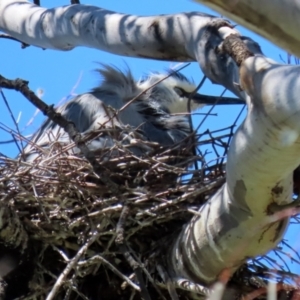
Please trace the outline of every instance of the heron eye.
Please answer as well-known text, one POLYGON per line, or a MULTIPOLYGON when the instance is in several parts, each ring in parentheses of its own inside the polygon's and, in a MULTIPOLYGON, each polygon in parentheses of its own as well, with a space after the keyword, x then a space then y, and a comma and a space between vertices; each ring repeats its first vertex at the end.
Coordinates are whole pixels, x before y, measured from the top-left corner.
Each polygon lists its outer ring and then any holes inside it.
POLYGON ((186 94, 185 93, 181 88, 175 87, 174 89, 177 94, 181 97, 182 97, 186 94))

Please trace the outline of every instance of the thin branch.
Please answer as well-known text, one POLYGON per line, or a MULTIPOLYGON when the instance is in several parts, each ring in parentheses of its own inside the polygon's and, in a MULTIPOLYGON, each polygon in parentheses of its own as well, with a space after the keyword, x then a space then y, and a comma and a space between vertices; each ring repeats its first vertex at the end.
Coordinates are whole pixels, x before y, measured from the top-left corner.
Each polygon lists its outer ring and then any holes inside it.
MULTIPOLYGON (((189 116, 188 116, 190 127, 191 134, 192 140, 192 145, 193 143, 194 147, 192 147, 192 152, 195 157, 197 154, 196 144, 195 139, 195 132, 193 128, 193 125, 191 111, 191 102, 193 97, 197 92, 203 85, 207 77, 204 75, 202 79, 196 88, 189 96, 187 105, 189 116)), ((195 160, 194 166, 195 170, 198 170, 198 164, 195 160)), ((202 156, 201 154, 200 152, 200 156, 202 156)))
POLYGON ((81 134, 77 130, 74 123, 67 121, 62 115, 58 113, 54 110, 53 105, 50 106, 37 97, 33 91, 28 88, 28 81, 20 79, 13 80, 9 80, 0 75, 0 87, 11 89, 21 92, 23 96, 39 109, 50 119, 64 129, 68 134, 71 140, 75 142, 76 145, 80 150, 84 156, 90 163, 92 166, 94 171, 99 177, 102 182, 118 193, 119 191, 119 186, 112 181, 111 181, 109 177, 105 175, 106 171, 98 162, 93 152, 90 151, 83 140, 81 134))
POLYGON ((69 262, 63 271, 58 278, 47 297, 46 300, 50 300, 55 299, 55 298, 61 287, 65 282, 66 278, 71 271, 71 270, 75 268, 76 265, 79 260, 84 254, 88 249, 91 244, 98 238, 99 233, 94 232, 91 238, 80 248, 75 256, 69 262))
POLYGON ((0 38, 8 39, 22 43, 21 44, 21 48, 24 49, 30 46, 30 45, 25 43, 18 39, 11 36, 7 34, 0 34, 0 38))
POLYGON ((124 234, 126 222, 126 220, 129 214, 130 210, 129 204, 125 203, 118 222, 116 229, 116 237, 115 242, 118 246, 126 260, 133 270, 134 271, 141 288, 141 295, 143 299, 147 300, 151 300, 151 298, 148 291, 147 290, 146 285, 144 281, 141 268, 138 262, 134 259, 130 253, 128 248, 125 244, 125 239, 124 234))
POLYGON ((133 282, 126 276, 123 274, 108 261, 101 256, 99 255, 97 255, 85 261, 82 261, 78 262, 78 265, 81 266, 91 265, 98 261, 102 263, 106 266, 114 273, 127 283, 130 286, 135 290, 140 292, 140 287, 133 282))
MULTIPOLYGON (((0 92, 3 100, 7 108, 15 126, 17 132, 19 136, 21 136, 21 132, 20 131, 19 126, 10 107, 10 106, 2 89, 0 89, 0 92)), ((20 145, 21 143, 22 152, 21 150, 18 143, 16 141, 16 144, 20 152, 22 153, 24 149, 24 146, 22 140, 20 140, 20 145)))
POLYGON ((135 101, 149 90, 157 85, 166 79, 175 74, 179 72, 183 69, 189 66, 191 64, 189 63, 186 64, 180 68, 171 72, 167 75, 165 76, 161 79, 156 82, 149 87, 145 89, 132 99, 129 101, 124 105, 116 112, 117 114, 122 111, 124 110, 135 101))

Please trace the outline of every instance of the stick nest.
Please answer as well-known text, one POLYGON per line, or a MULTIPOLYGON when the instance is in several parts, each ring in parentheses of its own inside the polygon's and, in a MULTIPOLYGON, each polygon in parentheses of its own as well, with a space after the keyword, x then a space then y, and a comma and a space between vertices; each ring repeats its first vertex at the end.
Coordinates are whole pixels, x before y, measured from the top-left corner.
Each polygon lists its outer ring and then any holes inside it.
MULTIPOLYGON (((202 204, 225 183, 223 158, 233 133, 232 127, 216 132, 206 132, 201 135, 201 145, 206 145, 215 150, 216 159, 211 164, 206 163, 206 154, 192 156, 193 141, 198 140, 200 136, 186 140, 170 149, 166 149, 155 143, 136 140, 137 144, 148 149, 147 154, 141 157, 134 156, 125 145, 116 144, 113 148, 103 150, 97 154, 97 159, 103 169, 104 180, 93 172, 93 168, 83 156, 70 154, 67 148, 54 147, 47 155, 43 155, 33 163, 27 163, 19 159, 1 158, 0 173, 4 175, 0 179, 1 210, 6 212, 7 230, 2 230, 1 238, 6 241, 4 245, 10 255, 17 253, 19 266, 7 275, 2 282, 2 289, 6 291, 6 299, 44 299, 52 293, 56 299, 141 299, 139 283, 134 268, 140 269, 145 282, 145 286, 152 299, 171 299, 166 285, 158 269, 162 269, 167 255, 167 249, 183 227, 197 212, 202 204), (189 168, 196 162, 200 169, 189 168), (114 185, 110 186, 104 183, 108 179, 114 185), (115 239, 123 239, 122 244, 115 239)), ((250 283, 254 273, 250 265, 245 265, 242 270, 243 274, 232 279, 234 284, 241 284, 240 289, 249 292, 259 287, 250 283)), ((190 293, 180 291, 180 299, 193 299, 190 293)))

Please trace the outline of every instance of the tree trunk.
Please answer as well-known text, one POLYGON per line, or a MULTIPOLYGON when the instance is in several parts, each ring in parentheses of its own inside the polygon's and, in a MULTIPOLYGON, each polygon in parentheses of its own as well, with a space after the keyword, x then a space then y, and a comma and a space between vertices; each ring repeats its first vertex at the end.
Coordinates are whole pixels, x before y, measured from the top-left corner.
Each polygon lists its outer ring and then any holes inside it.
POLYGON ((226 170, 226 183, 200 210, 201 216, 196 216, 180 235, 174 247, 171 264, 177 275, 192 279, 199 278, 205 282, 212 282, 222 270, 230 268, 234 271, 248 258, 263 254, 275 247, 282 237, 288 224, 288 219, 272 213, 272 206, 286 204, 292 201, 292 172, 300 162, 299 152, 300 148, 299 138, 300 128, 299 118, 300 112, 299 96, 300 91, 299 66, 280 65, 262 56, 255 56, 247 59, 241 66, 241 86, 247 93, 248 116, 237 131, 230 146, 226 170))

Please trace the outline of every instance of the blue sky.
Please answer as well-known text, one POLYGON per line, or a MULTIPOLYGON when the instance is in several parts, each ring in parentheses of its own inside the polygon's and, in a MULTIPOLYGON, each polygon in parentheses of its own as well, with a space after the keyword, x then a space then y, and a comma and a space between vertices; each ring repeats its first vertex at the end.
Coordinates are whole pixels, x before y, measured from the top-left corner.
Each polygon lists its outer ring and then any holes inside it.
MULTIPOLYGON (((80 47, 68 52, 63 52, 51 50, 44 50, 34 47, 29 47, 23 50, 17 42, 0 39, 0 48, 2 54, 0 58, 0 75, 10 79, 21 78, 29 81, 29 87, 34 91, 40 89, 44 91, 43 100, 49 104, 55 104, 72 94, 79 94, 87 91, 94 87, 99 82, 99 78, 93 70, 98 67, 97 62, 111 63, 121 68, 127 64, 137 79, 149 71, 159 71, 176 64, 171 62, 164 62, 134 58, 122 57, 103 52, 93 49, 80 47)), ((104 1, 94 0, 81 0, 81 4, 88 4, 123 13, 142 15, 166 14, 190 11, 198 11, 215 15, 218 15, 211 10, 194 2, 186 0, 108 0, 104 1)), ((32 124, 24 130, 24 129, 37 110, 25 99, 16 92, 3 90, 15 117, 19 119, 19 127, 24 135, 34 132, 39 126, 44 118, 41 112, 36 116, 32 124)), ((206 119, 200 131, 220 129, 232 124, 241 108, 242 107, 228 107, 220 106, 212 111, 218 115, 206 119)), ((273 45, 262 38, 239 26, 238 28, 243 34, 252 38, 260 44, 265 55, 279 61, 281 56, 286 58, 286 52, 273 45)), ((0 141, 10 140, 11 136, 2 129, 3 124, 15 129, 13 122, 4 103, 1 98, 0 105, 0 141)), ((182 72, 197 83, 202 79, 203 75, 197 63, 193 63, 182 72)), ((212 95, 221 95, 223 87, 212 84, 207 80, 200 92, 212 95)), ((299 234, 296 225, 292 225, 287 235, 291 246, 298 248, 299 234)), ((19 152, 14 144, 0 144, 0 152, 14 158, 19 152)), ((47 7, 66 5, 70 2, 66 0, 41 0, 42 6, 47 7)), ((201 122, 202 116, 195 116, 193 120, 195 126, 201 122)), ((300 273, 300 268, 295 264, 291 266, 294 272, 300 273)))

